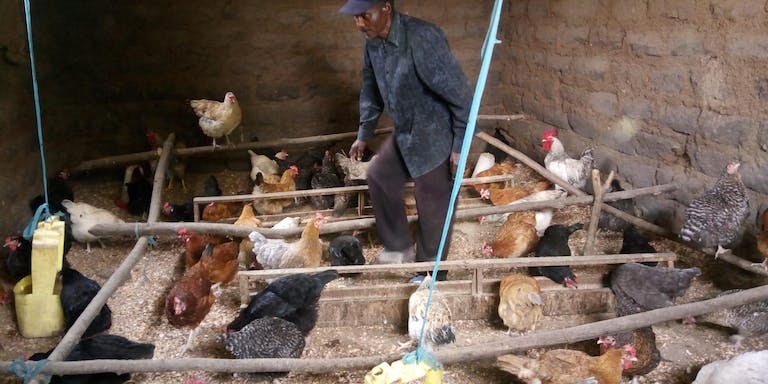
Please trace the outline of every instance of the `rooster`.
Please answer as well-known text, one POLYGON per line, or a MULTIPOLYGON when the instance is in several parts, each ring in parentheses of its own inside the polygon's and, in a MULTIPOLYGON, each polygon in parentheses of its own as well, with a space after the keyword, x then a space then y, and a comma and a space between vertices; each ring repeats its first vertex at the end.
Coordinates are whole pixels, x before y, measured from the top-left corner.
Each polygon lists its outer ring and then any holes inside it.
POLYGON ((503 322, 508 328, 507 334, 511 334, 513 329, 518 332, 524 332, 534 330, 537 324, 543 316, 543 302, 541 294, 541 289, 537 281, 533 278, 529 276, 520 274, 512 274, 503 278, 500 283, 499 292, 500 301, 498 307, 498 313, 503 322))
POLYGON ((726 251, 725 246, 732 245, 739 237, 742 225, 748 213, 749 198, 738 170, 741 163, 731 162, 724 169, 714 186, 698 197, 692 200, 685 212, 685 219, 679 236, 685 241, 691 242, 702 248, 717 248, 715 257, 726 251))
POLYGON ((196 100, 191 100, 189 103, 195 113, 199 118, 198 123, 204 134, 214 139, 212 145, 214 149, 217 148, 216 139, 223 136, 227 138, 227 143, 231 144, 229 136, 241 123, 242 113, 237 99, 233 92, 226 92, 223 102, 202 99, 196 100))
POLYGON ((70 214, 70 219, 72 223, 72 234, 75 240, 82 243, 85 243, 87 252, 91 251, 90 246, 90 242, 97 241, 104 247, 100 237, 92 234, 88 231, 95 225, 100 224, 107 224, 124 223, 124 221, 105 209, 99 208, 86 203, 77 203, 66 199, 61 202, 70 214))
POLYGON ((322 261, 323 249, 323 243, 319 236, 320 229, 324 221, 323 215, 318 212, 315 217, 311 219, 307 222, 299 240, 291 243, 289 243, 281 239, 267 239, 264 235, 257 231, 251 232, 249 235, 250 240, 254 243, 253 251, 259 264, 266 269, 299 268, 305 267, 307 268, 320 266, 322 261))
MULTIPOLYGON (((542 146, 544 150, 548 152, 544 160, 545 168, 576 188, 583 190, 587 184, 593 165, 593 148, 589 147, 584 150, 579 159, 574 159, 568 156, 560 140, 556 136, 558 132, 553 129, 548 129, 543 132, 542 139, 542 146)), ((560 186, 556 185, 556 189, 564 189, 560 186)))

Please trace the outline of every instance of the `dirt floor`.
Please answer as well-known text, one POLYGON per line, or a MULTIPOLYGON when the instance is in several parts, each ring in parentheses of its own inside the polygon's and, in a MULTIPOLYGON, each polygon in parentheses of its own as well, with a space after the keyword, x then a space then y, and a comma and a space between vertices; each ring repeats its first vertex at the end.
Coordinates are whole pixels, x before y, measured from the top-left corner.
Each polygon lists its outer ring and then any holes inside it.
MULTIPOLYGON (((163 314, 165 293, 182 272, 180 262, 182 247, 172 236, 161 236, 158 241, 133 269, 130 278, 107 302, 113 312, 113 325, 109 332, 156 345, 154 359, 179 358, 181 349, 187 339, 188 330, 171 327, 163 314)), ((696 372, 703 364, 751 350, 762 350, 768 348, 768 336, 745 340, 741 349, 735 349, 724 330, 701 326, 689 326, 674 321, 653 326, 663 361, 652 373, 638 379, 640 383, 690 383, 696 372)), ((397 327, 383 325, 364 327, 317 327, 311 332, 303 358, 354 357, 398 353, 398 343, 408 339, 397 327)), ((743 288, 765 283, 764 279, 756 279, 670 240, 656 239, 653 244, 659 252, 674 252, 679 256, 678 267, 699 266, 705 270, 705 275, 695 280, 693 287, 677 303, 691 302, 715 296, 720 290, 738 286, 743 288)), ((221 327, 233 319, 240 309, 236 283, 226 287, 201 325, 193 346, 184 357, 230 357, 215 340, 221 327)), ((107 247, 92 246, 92 252, 86 253, 82 244, 75 244, 67 257, 73 267, 102 284, 127 255, 135 241, 130 238, 107 239, 107 247)), ((20 336, 16 327, 13 304, 0 307, 0 359, 8 361, 27 354, 51 349, 60 338, 27 339, 20 336)), ((114 207, 112 200, 119 193, 120 179, 79 178, 72 182, 77 200, 113 210, 130 222, 139 220, 114 207)), ((449 259, 481 258, 480 245, 492 239, 495 227, 473 221, 456 223, 449 259)), ((511 376, 496 369, 489 360, 446 366, 443 383, 512 383, 511 376)), ((486 321, 456 321, 457 346, 481 345, 486 341, 508 337, 493 318, 486 321)), ((243 383, 248 381, 231 375, 202 372, 135 374, 132 381, 136 383, 180 383, 194 374, 201 374, 210 383, 243 383)), ((280 383, 362 383, 366 370, 317 374, 288 374, 280 383)), ((554 214, 554 223, 588 222, 588 207, 569 207, 554 214)), ((597 253, 617 253, 621 243, 621 234, 599 231, 597 239, 597 253)), ((247 172, 223 171, 216 174, 226 194, 234 193, 247 176, 247 172)), ((546 317, 539 329, 557 329, 589 321, 582 316, 546 317)), ((366 277, 340 279, 330 283, 330 287, 366 284, 366 277)), ((195 174, 186 176, 190 191, 197 190, 206 174, 195 174)), ((578 231, 571 239, 572 249, 580 249, 584 242, 585 231, 578 231)), ((366 247, 365 253, 369 261, 381 249, 375 242, 366 247)), ((190 197, 176 188, 168 195, 177 201, 190 197)), ((21 383, 19 379, 6 374, 0 377, 0 383, 21 383)), ((408 276, 402 275, 397 282, 404 282, 408 276)), ((576 268, 576 274, 588 268, 576 268)))

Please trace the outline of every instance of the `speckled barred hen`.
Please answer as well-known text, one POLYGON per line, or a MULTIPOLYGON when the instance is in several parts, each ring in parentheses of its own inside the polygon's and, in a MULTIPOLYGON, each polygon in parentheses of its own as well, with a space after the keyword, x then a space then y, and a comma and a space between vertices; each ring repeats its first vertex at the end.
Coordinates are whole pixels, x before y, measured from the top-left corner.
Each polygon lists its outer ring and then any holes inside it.
POLYGON ((741 163, 731 162, 726 167, 713 187, 705 192, 700 196, 692 200, 685 212, 685 218, 680 235, 683 240, 691 242, 702 248, 717 248, 716 257, 723 252, 724 248, 738 239, 742 225, 748 213, 749 198, 738 170, 741 163))

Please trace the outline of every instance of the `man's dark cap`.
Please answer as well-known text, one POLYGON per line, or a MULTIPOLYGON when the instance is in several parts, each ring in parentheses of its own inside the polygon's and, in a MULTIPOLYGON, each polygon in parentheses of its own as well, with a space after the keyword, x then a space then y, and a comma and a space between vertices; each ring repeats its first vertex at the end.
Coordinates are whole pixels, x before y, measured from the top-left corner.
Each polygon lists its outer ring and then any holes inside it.
POLYGON ((341 8, 338 12, 350 15, 358 15, 363 13, 376 4, 383 0, 348 0, 341 8))

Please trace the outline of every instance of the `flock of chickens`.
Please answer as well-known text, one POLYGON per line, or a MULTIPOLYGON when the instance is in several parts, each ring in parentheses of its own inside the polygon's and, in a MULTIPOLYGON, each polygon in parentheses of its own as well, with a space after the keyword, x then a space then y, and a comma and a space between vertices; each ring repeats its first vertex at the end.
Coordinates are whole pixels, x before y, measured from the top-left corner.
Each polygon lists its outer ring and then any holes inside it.
MULTIPOLYGON (((333 216, 342 216, 350 203, 349 195, 341 193, 300 198, 260 198, 248 203, 211 203, 202 207, 202 220, 216 222, 238 217, 234 224, 254 229, 246 239, 180 230, 177 237, 184 245, 185 272, 172 285, 165 298, 165 316, 171 325, 191 328, 185 351, 193 344, 195 331, 215 302, 220 286, 231 282, 240 269, 272 269, 365 264, 361 244, 355 234, 343 234, 326 243, 320 236, 320 229, 327 218, 319 211, 332 210, 333 216), (308 202, 317 211, 304 225, 299 240, 267 239, 258 229, 264 226, 258 216, 280 214, 286 208, 308 202)), ((300 357, 318 317, 318 301, 324 286, 340 276, 334 269, 314 274, 293 274, 270 281, 224 329, 218 340, 236 358, 300 357)), ((620 383, 622 376, 640 376, 653 370, 661 360, 652 328, 647 327, 624 334, 606 335, 595 341, 602 349, 602 354, 594 357, 578 351, 560 349, 548 351, 535 358, 512 355, 499 356, 497 366, 527 383, 620 383)), ((247 151, 251 161, 250 190, 234 192, 260 194, 365 184, 367 168, 375 156, 362 163, 326 149, 322 154, 305 153, 293 161, 284 150, 260 152, 247 151)), ((749 209, 746 191, 738 173, 738 163, 729 164, 713 187, 691 202, 680 237, 703 248, 727 247, 737 238, 749 209)), ((570 256, 569 237, 584 224, 552 223, 552 209, 483 216, 479 221, 499 226, 494 239, 483 244, 482 252, 489 257, 570 256)), ((701 272, 697 268, 675 269, 627 262, 610 273, 610 286, 616 297, 616 316, 624 316, 671 305, 701 272)), ((408 333, 413 342, 422 339, 430 350, 456 341, 449 300, 437 290, 430 293, 430 277, 425 278, 409 299, 408 333)), ((67 230, 64 256, 75 240, 90 250, 90 243, 102 240, 88 231, 95 224, 124 222, 110 211, 75 199, 64 172, 48 180, 50 211, 63 212, 67 230)), ((510 334, 534 331, 543 316, 544 297, 537 280, 526 274, 510 274, 500 281, 498 314, 510 334)), ((154 346, 103 333, 111 327, 111 312, 106 304, 67 359, 78 360, 97 358, 131 359, 152 358, 154 346)), ((542 134, 546 168, 567 183, 583 190, 593 167, 593 149, 587 148, 577 160, 569 157, 553 129, 542 134)), ((561 186, 536 179, 522 186, 501 182, 472 185, 477 195, 494 205, 557 199, 567 194, 561 186)), ((240 124, 241 112, 234 93, 228 92, 223 102, 196 100, 190 102, 204 133, 213 139, 214 150, 217 138, 226 137, 240 124)), ((768 301, 716 312, 698 319, 736 329, 736 339, 768 333, 768 301)), ((127 166, 117 205, 137 217, 148 214, 152 191, 149 179, 157 164, 127 166)), ((100 288, 97 283, 70 267, 64 258, 61 301, 69 328, 100 288)), ((6 273, 14 282, 31 272, 31 243, 19 235, 6 238, 6 273)), ((599 227, 624 233, 621 254, 656 252, 642 232, 625 221, 603 213, 599 227)), ((481 153, 471 177, 518 173, 520 166, 504 159, 505 153, 481 153)), ((537 267, 532 272, 570 288, 578 288, 577 277, 568 265, 537 267)), ((128 380, 127 374, 103 374, 54 377, 54 382, 79 383, 116 383, 128 380)), ((164 203, 162 212, 167 221, 194 222, 192 203, 164 203)), ((168 189, 176 179, 186 190, 184 159, 172 158, 168 174, 168 189)), ((196 196, 219 196, 223 194, 214 175, 208 178, 196 196)), ((758 239, 759 250, 768 256, 768 213, 763 213, 764 231, 758 239)), ((271 228, 289 228, 303 225, 299 217, 287 217, 271 228)), ((162 138, 148 129, 146 138, 154 150, 162 148, 162 138)), ((632 201, 617 201, 611 205, 634 215, 632 201)), ((279 377, 286 372, 249 374, 258 379, 279 377)), ((44 200, 39 195, 29 202, 33 213, 44 200)), ((612 191, 622 191, 619 181, 613 181, 612 191)), ((30 359, 44 359, 48 354, 35 354, 30 359)), ((0 292, 0 300, 7 302, 7 292, 0 292)), ((497 128, 496 137, 504 139, 497 128)))

